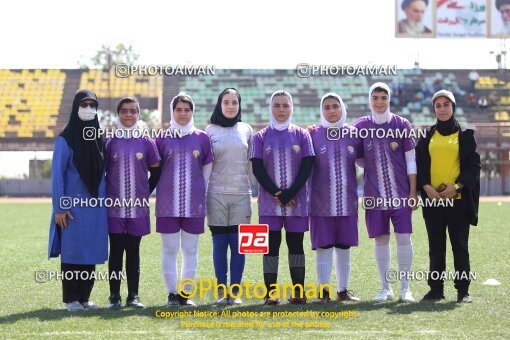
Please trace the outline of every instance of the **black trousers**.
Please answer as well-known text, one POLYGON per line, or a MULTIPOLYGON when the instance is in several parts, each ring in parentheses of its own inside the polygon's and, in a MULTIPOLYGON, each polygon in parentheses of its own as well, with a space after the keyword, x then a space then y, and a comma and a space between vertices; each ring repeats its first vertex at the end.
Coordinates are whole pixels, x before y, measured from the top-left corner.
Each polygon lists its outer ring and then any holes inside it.
POLYGON ((95 265, 85 265, 61 263, 62 278, 63 298, 63 303, 70 303, 76 301, 83 303, 88 302, 92 290, 94 285, 95 277, 93 273, 95 270, 95 265))
POLYGON ((128 298, 136 297, 138 294, 140 271, 140 248, 141 236, 135 236, 124 233, 109 233, 110 246, 109 263, 109 278, 110 294, 113 296, 120 296, 120 289, 122 274, 124 251, 126 254, 126 272, 128 287, 128 298))
POLYGON ((430 273, 431 275, 428 280, 428 284, 432 290, 436 291, 443 292, 444 280, 440 277, 435 277, 431 274, 441 274, 445 272, 446 268, 446 232, 448 232, 453 253, 456 276, 454 280, 454 286, 460 292, 468 292, 470 281, 469 277, 470 269, 468 242, 470 226, 466 212, 463 210, 461 200, 455 200, 453 207, 445 207, 423 208, 423 214, 428 235, 429 245, 430 273))

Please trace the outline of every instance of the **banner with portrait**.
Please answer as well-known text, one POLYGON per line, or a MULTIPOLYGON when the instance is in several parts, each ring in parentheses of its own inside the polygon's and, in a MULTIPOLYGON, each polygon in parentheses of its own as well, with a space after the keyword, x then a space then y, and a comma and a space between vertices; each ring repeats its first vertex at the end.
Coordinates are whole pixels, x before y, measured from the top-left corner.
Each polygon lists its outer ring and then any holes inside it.
POLYGON ((396 0, 395 33, 396 38, 498 38, 503 39, 510 38, 510 0, 396 0))

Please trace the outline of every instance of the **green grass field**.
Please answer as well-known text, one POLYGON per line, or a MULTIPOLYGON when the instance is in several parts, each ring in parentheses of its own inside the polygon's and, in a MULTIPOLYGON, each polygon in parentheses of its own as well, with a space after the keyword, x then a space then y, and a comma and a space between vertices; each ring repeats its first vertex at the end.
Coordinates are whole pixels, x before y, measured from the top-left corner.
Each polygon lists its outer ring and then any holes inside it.
MULTIPOLYGON (((124 308, 119 311, 87 311, 72 313, 63 310, 60 281, 36 283, 35 270, 58 270, 60 260, 46 260, 48 231, 51 208, 49 204, 0 204, 1 273, 0 298, 0 337, 50 337, 58 336, 111 338, 121 336, 140 337, 257 339, 261 338, 290 338, 298 336, 351 337, 389 337, 508 338, 510 334, 509 300, 510 252, 510 203, 481 203, 479 227, 472 227, 470 238, 471 267, 477 276, 470 289, 474 302, 470 304, 457 304, 453 282, 446 282, 446 299, 438 303, 402 303, 397 301, 377 303, 371 301, 380 288, 373 253, 373 241, 368 239, 364 223, 363 211, 360 212, 360 246, 352 250, 352 270, 350 288, 364 301, 354 304, 331 303, 325 306, 312 303, 302 306, 295 306, 285 303, 276 307, 264 307, 261 300, 248 300, 240 307, 225 307, 231 311, 273 312, 278 311, 351 311, 357 313, 355 317, 334 319, 305 317, 269 318, 234 318, 226 316, 164 319, 155 317, 156 311, 175 311, 165 307, 167 295, 160 268, 160 237, 155 232, 142 240, 140 296, 147 308, 140 310, 124 308), (213 322, 224 329, 186 328, 181 321, 213 322), (225 329, 229 322, 234 323, 258 321, 258 328, 225 329), (324 328, 300 328, 305 322, 321 321, 324 328), (481 284, 491 277, 501 282, 501 286, 489 286, 481 284)), ((413 239, 415 255, 413 270, 428 270, 427 238, 421 211, 413 213, 414 229, 413 239)), ((198 278, 214 278, 210 231, 200 237, 198 278)), ((262 255, 250 255, 247 259, 243 282, 262 283, 262 255)), ((307 282, 316 282, 315 255, 310 249, 310 239, 305 235, 307 282)), ((96 281, 91 299, 100 305, 106 305, 109 292, 107 281, 96 281)), ((279 283, 290 283, 288 271, 286 245, 282 242, 279 283)), ((225 310, 214 305, 212 294, 203 299, 195 299, 199 311, 221 311, 225 310)), ((425 281, 411 281, 411 289, 417 301, 429 290, 425 281)), ((392 237, 392 268, 397 268, 395 242, 392 237)), ((453 271, 451 249, 448 245, 447 268, 453 271)), ((252 222, 256 222, 257 210, 254 206, 252 222)), ((96 270, 107 271, 107 265, 100 265, 96 270)), ((122 290, 125 299, 127 286, 123 281, 122 290)), ((393 287, 397 293, 400 287, 396 282, 393 287)))

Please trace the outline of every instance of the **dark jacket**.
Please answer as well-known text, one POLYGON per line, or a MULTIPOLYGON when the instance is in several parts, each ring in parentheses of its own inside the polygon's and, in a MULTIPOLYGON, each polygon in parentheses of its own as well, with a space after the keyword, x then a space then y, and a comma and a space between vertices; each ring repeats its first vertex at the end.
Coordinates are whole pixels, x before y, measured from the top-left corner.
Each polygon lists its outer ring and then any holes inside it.
MULTIPOLYGON (((478 213, 480 189, 480 168, 481 170, 480 156, 476 150, 477 145, 474 135, 474 131, 470 129, 462 130, 459 131, 459 147, 460 173, 455 182, 465 184, 461 191, 463 208, 469 218, 470 224, 476 226, 478 222, 478 213)), ((421 138, 418 142, 416 149, 417 175, 417 188, 421 193, 423 199, 427 198, 425 191, 421 190, 423 186, 430 183, 430 171, 431 161, 429 151, 430 138, 435 133, 436 124, 426 129, 426 136, 421 138)))

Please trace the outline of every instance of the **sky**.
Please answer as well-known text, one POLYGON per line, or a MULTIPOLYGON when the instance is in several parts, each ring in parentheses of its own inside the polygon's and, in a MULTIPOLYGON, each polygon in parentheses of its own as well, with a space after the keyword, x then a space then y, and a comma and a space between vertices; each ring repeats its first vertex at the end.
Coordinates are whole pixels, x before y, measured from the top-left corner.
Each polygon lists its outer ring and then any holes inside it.
MULTIPOLYGON (((395 0, 277 1, 260 0, 248 2, 228 0, 224 1, 203 1, 193 0, 164 2, 151 0, 137 1, 126 0, 122 1, 89 0, 85 2, 65 1, 38 1, 18 0, 1 3, 0 38, 1 53, 0 68, 77 68, 79 58, 90 59, 103 44, 114 46, 119 43, 132 46, 140 56, 138 63, 148 65, 213 65, 217 68, 294 68, 301 63, 317 65, 396 65, 400 68, 412 68, 418 56, 421 68, 456 68, 469 69, 496 68, 495 58, 489 51, 500 51, 504 41, 496 39, 398 39, 394 37, 395 23, 395 0)), ((0 175, 19 176, 28 172, 28 159, 34 157, 34 153, 5 153, 0 153, 0 175)), ((39 159, 51 158, 51 153, 36 153, 39 159)))

